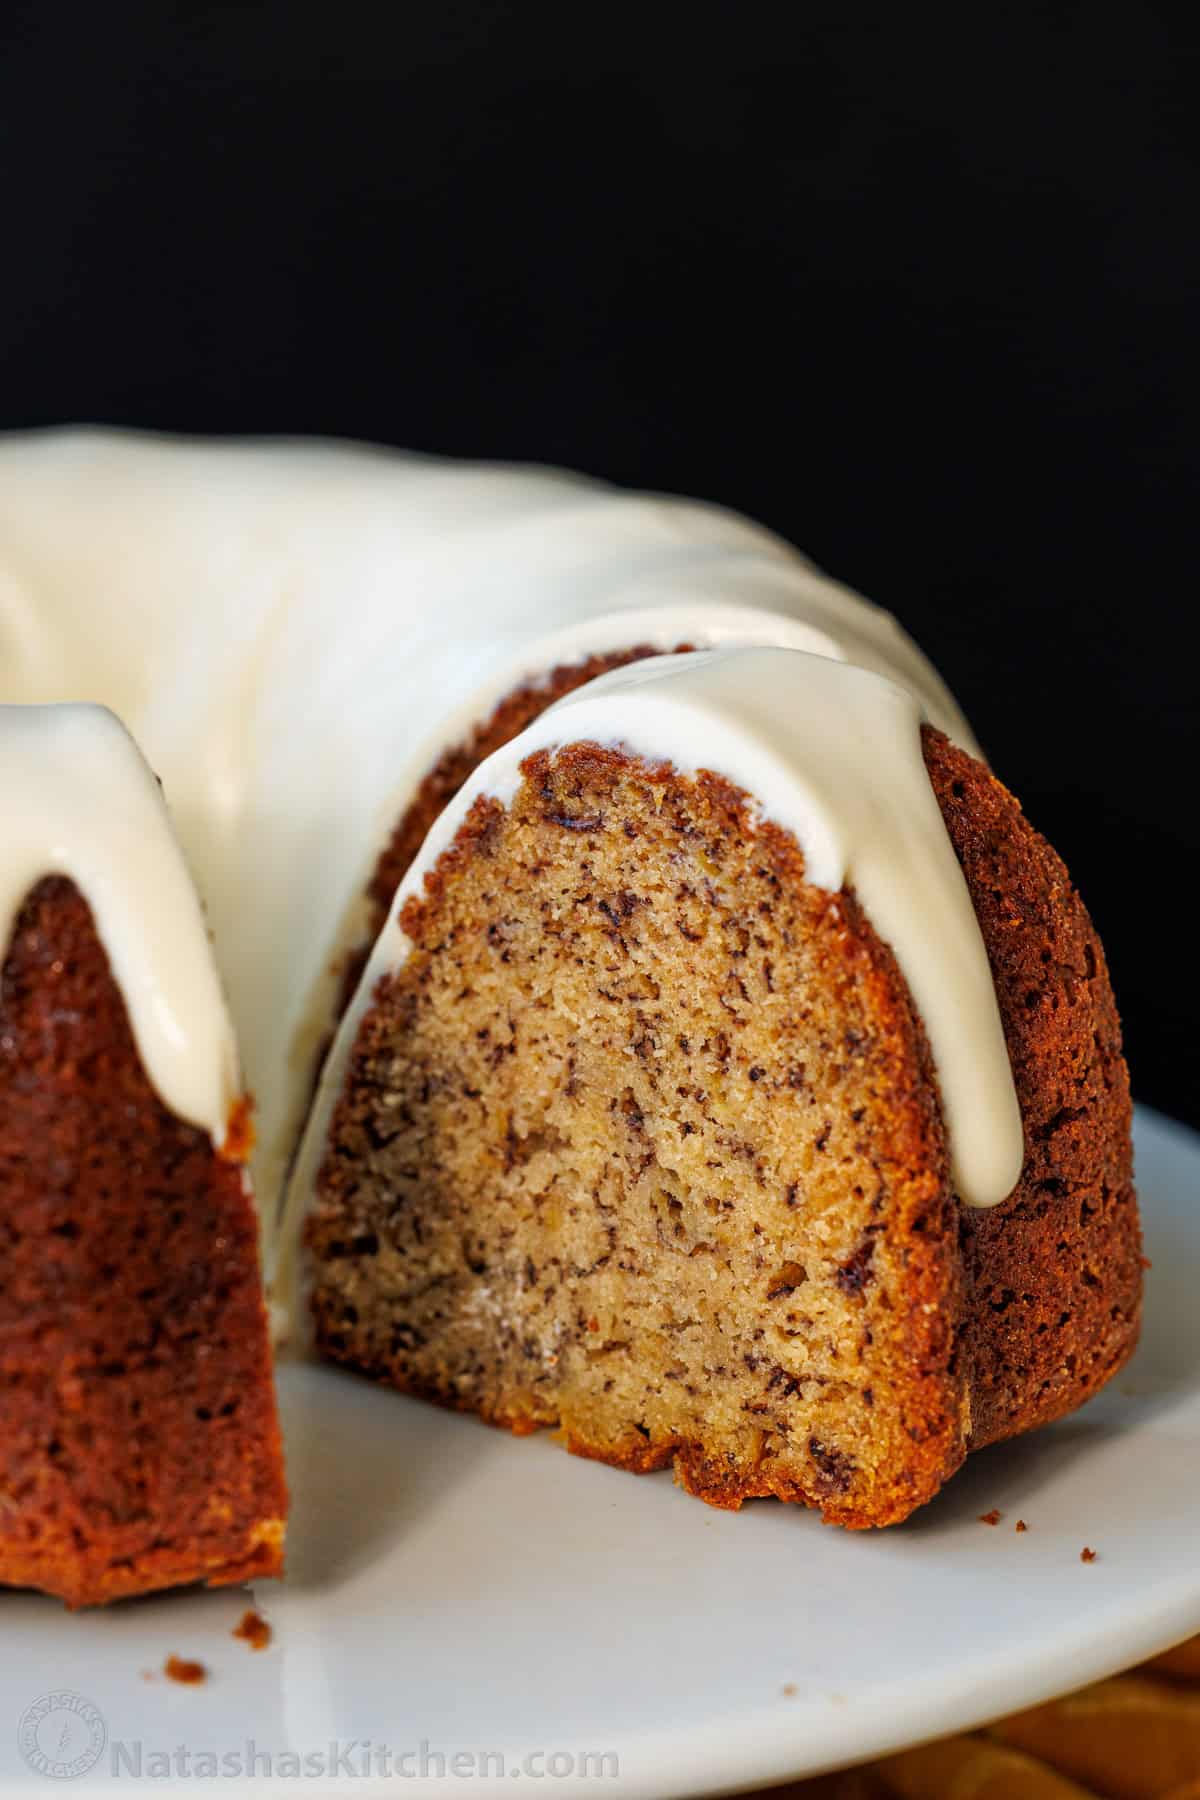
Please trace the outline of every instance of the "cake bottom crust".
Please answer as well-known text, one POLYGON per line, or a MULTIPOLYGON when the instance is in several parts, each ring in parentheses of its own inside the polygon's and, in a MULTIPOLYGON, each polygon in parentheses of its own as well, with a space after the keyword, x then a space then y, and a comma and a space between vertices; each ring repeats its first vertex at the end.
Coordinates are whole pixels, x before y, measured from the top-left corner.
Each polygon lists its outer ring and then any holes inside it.
POLYGON ((44 1542, 32 1555, 6 1549, 0 1568, 3 1587, 32 1589, 59 1598, 72 1610, 108 1604, 115 1601, 184 1586, 202 1585, 212 1589, 280 1576, 283 1572, 286 1519, 263 1520, 250 1531, 240 1549, 226 1543, 208 1554, 199 1542, 140 1553, 132 1563, 113 1558, 101 1539, 92 1556, 81 1556, 75 1541, 44 1542))

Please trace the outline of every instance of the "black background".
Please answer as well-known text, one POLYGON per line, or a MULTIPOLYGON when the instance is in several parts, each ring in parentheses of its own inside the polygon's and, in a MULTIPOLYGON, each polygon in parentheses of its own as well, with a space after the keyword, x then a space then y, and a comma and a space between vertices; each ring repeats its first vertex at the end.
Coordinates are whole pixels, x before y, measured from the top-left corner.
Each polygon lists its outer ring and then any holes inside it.
POLYGON ((1139 1095, 1200 1124, 1196 920, 1195 495, 1200 182, 1188 118, 1198 101, 1196 47, 1154 6, 1089 5, 1018 9, 796 9, 414 4, 22 4, 0 12, 0 424, 97 419, 204 431, 279 430, 350 434, 454 453, 560 461, 625 481, 719 498, 771 523, 829 569, 895 610, 941 666, 1006 779, 1067 859, 1107 942, 1139 1095))

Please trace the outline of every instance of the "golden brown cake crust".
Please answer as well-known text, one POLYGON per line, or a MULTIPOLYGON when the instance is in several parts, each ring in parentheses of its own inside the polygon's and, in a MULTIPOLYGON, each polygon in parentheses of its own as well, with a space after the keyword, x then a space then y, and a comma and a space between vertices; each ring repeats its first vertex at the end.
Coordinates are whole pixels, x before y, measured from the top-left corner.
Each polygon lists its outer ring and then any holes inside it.
POLYGON ((1101 943, 1058 855, 1026 820, 1015 797, 982 765, 928 727, 923 742, 931 781, 968 885, 991 965, 1024 1125, 1026 1159, 1018 1188, 994 1210, 961 1209, 960 1228, 970 1299, 972 1449, 1047 1422, 1079 1406, 1121 1367, 1136 1345, 1141 1317, 1143 1258, 1132 1166, 1130 1091, 1116 1006, 1101 943))
POLYGON ((26 900, 7 951, 0 989, 0 1584, 40 1588, 80 1607, 183 1583, 227 1584, 280 1572, 286 1499, 254 1213, 240 1164, 217 1155, 205 1133, 174 1118, 153 1093, 139 1060, 124 1005, 83 897, 67 879, 44 879, 26 900))

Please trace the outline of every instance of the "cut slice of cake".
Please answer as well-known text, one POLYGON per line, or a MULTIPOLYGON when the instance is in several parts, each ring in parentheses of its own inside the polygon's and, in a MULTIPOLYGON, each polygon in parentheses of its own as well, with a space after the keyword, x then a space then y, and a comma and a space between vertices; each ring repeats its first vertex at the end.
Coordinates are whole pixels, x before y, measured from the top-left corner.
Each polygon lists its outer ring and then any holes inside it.
POLYGON ((553 1426, 576 1452, 640 1472, 671 1465, 684 1487, 721 1506, 764 1494, 804 1502, 845 1526, 888 1525, 930 1497, 972 1447, 1055 1417, 1090 1395, 1128 1356, 1138 1332, 1141 1272, 1120 1033, 1098 941, 1057 859, 982 765, 926 726, 912 697, 871 673, 795 652, 750 650, 657 659, 583 687, 477 770, 433 830, 407 877, 329 1062, 294 1188, 307 1205, 309 1303, 321 1352, 387 1383, 522 1432, 553 1426))
POLYGON ((183 1583, 225 1584, 280 1572, 287 1503, 259 1260, 258 1223, 243 1164, 249 1141, 229 1026, 198 903, 153 778, 114 716, 94 707, 0 708, 0 776, 4 781, 8 840, 0 887, 0 1584, 40 1588, 80 1607, 183 1583))

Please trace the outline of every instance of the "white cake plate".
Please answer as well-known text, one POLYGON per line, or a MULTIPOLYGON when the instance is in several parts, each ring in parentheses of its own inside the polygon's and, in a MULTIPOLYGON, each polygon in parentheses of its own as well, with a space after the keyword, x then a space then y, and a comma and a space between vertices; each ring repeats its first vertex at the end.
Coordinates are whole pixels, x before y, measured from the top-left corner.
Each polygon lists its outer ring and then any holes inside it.
POLYGON ((880 1533, 842 1534, 802 1511, 766 1501, 723 1515, 686 1496, 664 1475, 639 1479, 570 1457, 545 1437, 519 1441, 323 1368, 291 1366, 280 1372, 295 1503, 287 1584, 262 1584, 254 1599, 275 1630, 271 1648, 256 1654, 231 1635, 250 1595, 186 1593, 77 1616, 38 1596, 0 1592, 0 1800, 54 1789, 21 1755, 21 1720, 44 1695, 60 1697, 24 1731, 62 1751, 73 1795, 150 1787, 363 1799, 375 1792, 485 1795, 540 1781, 556 1794, 625 1794, 648 1800, 744 1789, 874 1755, 988 1720, 1114 1672, 1200 1629, 1200 1138, 1143 1109, 1136 1138, 1150 1272, 1145 1339, 1130 1369, 1079 1415, 1028 1439, 982 1453, 908 1525, 880 1533), (185 1688, 160 1673, 170 1653, 204 1662, 209 1679, 185 1688))

